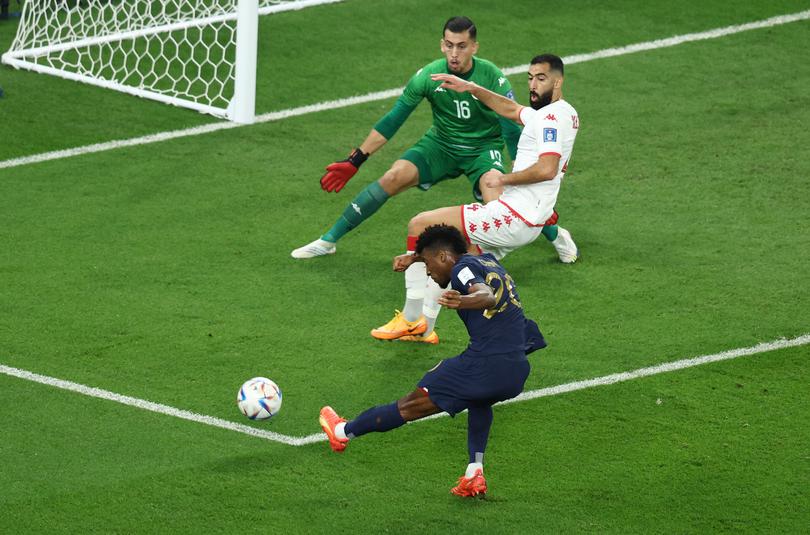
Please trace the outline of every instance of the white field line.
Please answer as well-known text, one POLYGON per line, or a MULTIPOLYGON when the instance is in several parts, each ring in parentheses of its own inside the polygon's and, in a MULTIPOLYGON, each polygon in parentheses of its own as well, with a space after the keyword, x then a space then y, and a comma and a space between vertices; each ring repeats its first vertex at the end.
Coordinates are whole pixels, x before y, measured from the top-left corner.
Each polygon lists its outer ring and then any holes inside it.
MULTIPOLYGON (((565 64, 581 63, 593 60, 670 47, 690 42, 712 39, 747 31, 776 26, 798 21, 810 19, 810 9, 792 14, 777 16, 763 20, 661 39, 601 50, 594 52, 563 57, 565 64)), ((193 136, 244 126, 228 122, 218 122, 197 127, 160 133, 122 140, 117 140, 68 149, 43 153, 0 161, 0 169, 22 166, 52 160, 165 141, 178 138, 193 136)), ((398 97, 403 87, 382 91, 263 114, 256 117, 256 123, 272 122, 292 117, 398 97)), ((502 69, 506 76, 526 71, 527 64, 502 69)))
MULTIPOLYGON (((207 416, 161 404, 35 373, 0 364, 0 373, 89 396, 116 402, 141 409, 167 415, 294 446, 299 446, 327 440, 325 434, 318 433, 302 437, 295 437, 260 429, 218 418, 207 416)), ((750 347, 731 350, 715 354, 685 359, 621 373, 525 392, 514 398, 499 404, 506 404, 561 394, 584 389, 612 384, 715 362, 787 348, 810 344, 810 333, 791 339, 784 339, 763 343, 750 347)), ((445 412, 412 423, 448 416, 445 412)))

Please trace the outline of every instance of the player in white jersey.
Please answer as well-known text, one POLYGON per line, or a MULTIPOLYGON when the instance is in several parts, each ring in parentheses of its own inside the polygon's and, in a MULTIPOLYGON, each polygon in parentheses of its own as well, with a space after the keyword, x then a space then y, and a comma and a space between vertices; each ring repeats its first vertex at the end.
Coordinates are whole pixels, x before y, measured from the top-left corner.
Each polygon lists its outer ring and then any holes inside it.
MULTIPOLYGON (((411 219, 408 226, 409 250, 412 236, 418 236, 427 226, 445 224, 458 228, 468 240, 471 252, 489 252, 499 259, 517 248, 532 242, 541 234, 544 225, 556 223, 554 208, 562 180, 570 160, 579 124, 577 112, 562 96, 564 68, 562 60, 557 56, 545 53, 532 59, 528 73, 531 107, 525 107, 475 84, 447 74, 434 74, 433 80, 442 81, 441 87, 459 92, 467 92, 503 117, 519 122, 525 126, 518 142, 517 155, 511 173, 491 178, 486 187, 503 187, 503 192, 497 199, 484 204, 477 203, 443 208, 421 213, 411 219)), ((372 331, 374 338, 393 339, 424 332, 423 337, 435 336, 432 325, 409 325, 410 321, 393 321, 372 331)), ((562 260, 572 264, 580 255, 568 231, 560 227, 558 236, 552 241, 562 260)), ((413 255, 405 254, 394 258, 394 270, 403 271, 413 264, 413 255)), ((426 303, 430 298, 428 291, 425 296, 426 303)))
MULTIPOLYGON (((562 179, 567 169, 579 125, 577 111, 562 98, 563 66, 561 58, 551 55, 543 55, 533 58, 528 72, 531 107, 525 107, 513 101, 508 104, 501 102, 497 95, 456 77, 436 75, 434 79, 443 81, 442 87, 461 92, 467 91, 501 115, 524 124, 512 173, 498 177, 497 181, 504 191, 498 199, 485 205, 473 204, 421 213, 412 219, 409 225, 409 235, 439 218, 445 219, 449 216, 453 221, 441 221, 453 224, 466 233, 470 243, 501 258, 511 251, 536 239, 545 223, 553 214, 562 179)), ((560 233, 572 247, 571 255, 575 261, 578 254, 569 233, 560 228, 560 233)))

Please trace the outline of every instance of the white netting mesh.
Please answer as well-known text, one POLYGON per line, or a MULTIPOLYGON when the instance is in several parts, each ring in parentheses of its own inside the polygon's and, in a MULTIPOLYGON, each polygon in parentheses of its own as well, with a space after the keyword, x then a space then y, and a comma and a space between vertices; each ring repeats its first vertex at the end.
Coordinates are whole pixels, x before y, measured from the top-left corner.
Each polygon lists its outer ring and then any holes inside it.
MULTIPOLYGON (((8 54, 15 58, 62 72, 71 73, 223 109, 227 107, 233 91, 235 57, 237 0, 26 0, 17 35, 8 54)), ((295 2, 288 0, 259 0, 260 8, 295 2)))

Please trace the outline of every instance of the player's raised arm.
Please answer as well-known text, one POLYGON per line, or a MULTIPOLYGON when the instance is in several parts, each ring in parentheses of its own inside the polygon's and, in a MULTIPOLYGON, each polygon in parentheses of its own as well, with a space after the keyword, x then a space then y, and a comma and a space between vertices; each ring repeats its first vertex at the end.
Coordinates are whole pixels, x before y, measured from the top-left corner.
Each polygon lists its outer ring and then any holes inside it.
POLYGON ((466 81, 454 75, 440 73, 431 75, 432 81, 441 81, 442 83, 440 87, 458 92, 468 92, 491 109, 501 116, 516 122, 520 121, 520 111, 524 107, 512 100, 482 87, 472 82, 466 81))

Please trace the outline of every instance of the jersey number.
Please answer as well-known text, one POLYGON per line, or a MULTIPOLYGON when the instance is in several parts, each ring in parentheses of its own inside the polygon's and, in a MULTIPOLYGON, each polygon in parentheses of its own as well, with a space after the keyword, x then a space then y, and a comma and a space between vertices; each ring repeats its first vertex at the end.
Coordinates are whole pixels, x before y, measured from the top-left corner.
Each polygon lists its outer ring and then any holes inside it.
POLYGON ((507 308, 510 302, 521 309, 522 305, 514 294, 514 282, 510 275, 506 274, 505 278, 505 282, 497 272, 489 272, 485 279, 485 283, 491 287, 492 280, 498 280, 499 284, 495 294, 496 306, 492 308, 483 310, 483 315, 486 319, 490 319, 507 308), (500 302, 504 292, 504 285, 508 289, 509 299, 505 299, 503 303, 499 306, 496 304, 500 302))
POLYGON ((463 101, 453 100, 456 106, 457 112, 457 118, 469 119, 471 115, 469 104, 471 104, 467 101, 463 101))

